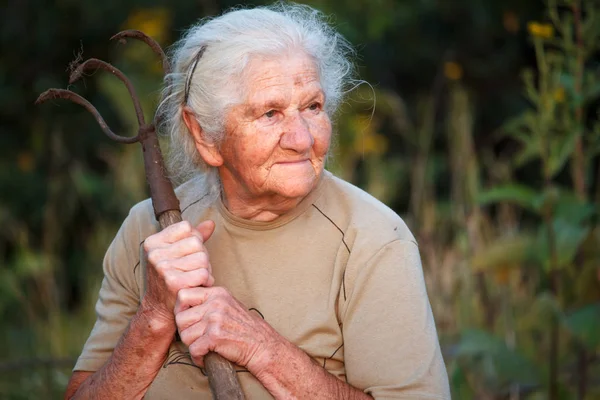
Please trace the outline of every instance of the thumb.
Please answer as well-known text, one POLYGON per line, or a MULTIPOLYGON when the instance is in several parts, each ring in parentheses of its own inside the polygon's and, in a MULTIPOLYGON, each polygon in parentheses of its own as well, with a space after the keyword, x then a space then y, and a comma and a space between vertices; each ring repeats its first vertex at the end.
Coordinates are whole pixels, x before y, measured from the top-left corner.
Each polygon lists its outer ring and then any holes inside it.
POLYGON ((206 221, 201 222, 196 228, 201 235, 202 237, 203 242, 205 242, 209 240, 209 239, 212 235, 215 229, 215 225, 214 221, 210 220, 206 220, 206 221))

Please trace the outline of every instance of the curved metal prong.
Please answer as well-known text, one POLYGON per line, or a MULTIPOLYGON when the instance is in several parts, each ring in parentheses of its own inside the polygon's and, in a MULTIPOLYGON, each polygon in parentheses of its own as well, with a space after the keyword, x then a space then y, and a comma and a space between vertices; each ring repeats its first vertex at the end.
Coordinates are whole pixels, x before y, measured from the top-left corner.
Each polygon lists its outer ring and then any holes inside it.
POLYGON ((167 75, 170 73, 170 65, 166 56, 163 50, 159 44, 152 38, 148 36, 144 33, 138 30, 125 30, 118 33, 111 37, 111 40, 118 40, 124 43, 126 38, 130 38, 134 39, 139 40, 145 43, 158 55, 161 60, 163 68, 164 74, 167 75))
POLYGON ((131 82, 121 71, 111 64, 95 58, 91 58, 80 64, 70 75, 69 82, 71 84, 81 78, 84 72, 90 70, 103 69, 111 73, 121 80, 125 85, 132 99, 134 106, 139 126, 145 125, 145 120, 138 96, 131 82))
POLYGON ((118 142, 128 144, 134 143, 139 141, 139 135, 132 137, 126 137, 115 134, 108 126, 96 108, 87 100, 76 93, 69 90, 61 89, 50 89, 40 94, 34 104, 40 104, 49 100, 58 99, 62 99, 71 101, 80 105, 87 109, 95 118, 103 131, 108 137, 118 142))

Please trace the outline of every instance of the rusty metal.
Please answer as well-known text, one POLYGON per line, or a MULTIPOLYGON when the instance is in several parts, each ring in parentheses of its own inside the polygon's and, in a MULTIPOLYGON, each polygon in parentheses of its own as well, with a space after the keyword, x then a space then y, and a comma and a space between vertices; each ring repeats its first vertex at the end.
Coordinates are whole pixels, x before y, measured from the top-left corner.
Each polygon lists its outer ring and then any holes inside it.
POLYGON ((115 134, 108 126, 96 108, 84 98, 78 94, 69 90, 61 89, 49 89, 41 94, 36 101, 35 104, 40 104, 47 101, 55 99, 62 99, 71 101, 80 105, 87 109, 95 118, 103 131, 109 138, 120 143, 131 144, 139 141, 139 136, 137 135, 133 137, 126 137, 115 134))
MULTIPOLYGON (((55 99, 68 100, 84 107, 93 115, 104 133, 110 138, 120 143, 130 144, 138 142, 142 145, 147 182, 149 187, 155 215, 161 230, 182 220, 179 202, 168 177, 161 152, 154 122, 147 124, 136 91, 130 80, 118 69, 113 65, 104 61, 92 58, 77 66, 70 75, 69 83, 73 83, 82 77, 86 72, 100 69, 110 72, 124 83, 133 102, 139 126, 137 135, 132 137, 126 137, 116 134, 110 129, 97 109, 87 100, 73 91, 64 89, 50 89, 41 94, 36 101, 36 105, 55 99)), ((214 399, 219 400, 243 400, 244 396, 234 369, 231 363, 216 353, 211 352, 206 355, 204 360, 206 372, 214 399)), ((158 43, 142 32, 134 30, 127 30, 118 33, 111 38, 123 42, 128 38, 139 40, 147 44, 161 59, 165 75, 170 74, 170 67, 164 52, 158 43)))
POLYGON ((99 69, 102 69, 111 73, 124 83, 129 93, 133 103, 138 123, 140 127, 145 124, 144 116, 138 96, 132 83, 121 71, 111 64, 95 58, 91 58, 82 63, 74 69, 69 78, 69 84, 73 84, 83 76, 86 71, 95 71, 99 69))
POLYGON ((159 57, 162 63, 163 69, 164 74, 167 75, 171 72, 170 65, 166 56, 161 46, 153 39, 142 32, 138 30, 125 30, 116 34, 109 39, 114 40, 118 40, 120 43, 125 44, 127 38, 131 38, 137 40, 139 40, 147 44, 159 57))

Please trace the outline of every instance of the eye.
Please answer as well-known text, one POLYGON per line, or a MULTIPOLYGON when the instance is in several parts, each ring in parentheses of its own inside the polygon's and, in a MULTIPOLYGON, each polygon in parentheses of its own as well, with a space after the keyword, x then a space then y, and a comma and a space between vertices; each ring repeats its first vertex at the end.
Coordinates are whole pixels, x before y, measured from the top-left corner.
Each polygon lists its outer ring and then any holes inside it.
POLYGON ((321 104, 319 103, 313 103, 308 106, 309 110, 313 111, 317 111, 321 109, 321 104))
POLYGON ((264 115, 265 116, 268 118, 271 118, 275 116, 275 110, 271 110, 267 111, 264 115))

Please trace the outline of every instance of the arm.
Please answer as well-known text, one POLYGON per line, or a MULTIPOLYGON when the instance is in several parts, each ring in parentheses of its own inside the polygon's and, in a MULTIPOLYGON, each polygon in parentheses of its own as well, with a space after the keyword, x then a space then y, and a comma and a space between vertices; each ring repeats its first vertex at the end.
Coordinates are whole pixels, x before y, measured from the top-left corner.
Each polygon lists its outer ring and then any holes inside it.
POLYGON ((348 384, 339 380, 314 363, 308 355, 277 333, 266 321, 251 313, 223 288, 193 288, 180 290, 175 307, 176 323, 182 340, 188 347, 195 364, 202 365, 202 357, 209 351, 215 351, 231 361, 249 370, 275 398, 304 398, 308 399, 331 398, 356 399, 362 398, 401 399, 450 399, 447 376, 427 295, 417 246, 413 241, 395 240, 382 247, 375 253, 359 252, 350 262, 346 271, 348 298, 340 300, 340 317, 343 324, 345 369, 348 384))
POLYGON ((174 323, 163 322, 152 315, 152 310, 143 304, 132 319, 129 326, 119 342, 108 362, 96 373, 78 371, 74 373, 67 388, 65 398, 106 399, 119 399, 124 398, 141 399, 157 374, 165 359, 175 331, 174 323))
POLYGON ((266 389, 277 399, 333 399, 344 399, 348 400, 373 399, 369 395, 332 375, 298 347, 284 340, 279 344, 269 349, 270 354, 267 358, 268 362, 256 376, 266 389))
POLYGON ((344 359, 347 379, 352 384, 363 389, 377 399, 449 399, 450 395, 447 375, 440 348, 434 321, 426 290, 418 247, 414 241, 403 239, 391 241, 374 253, 354 251, 346 270, 347 299, 340 303, 340 316, 344 340, 344 359))
MULTIPOLYGON (((111 354, 107 362, 95 373, 76 371, 69 383, 66 394, 66 398, 142 398, 156 376, 167 356, 168 350, 176 329, 173 312, 176 293, 182 288, 213 285, 214 279, 210 272, 210 265, 203 244, 210 236, 214 229, 214 224, 210 221, 203 223, 196 229, 184 221, 147 238, 144 244, 144 249, 148 255, 147 278, 147 289, 143 299, 111 354)), ((110 267, 105 270, 105 278, 99 301, 98 331, 102 332, 104 327, 103 322, 110 313, 106 311, 105 303, 121 305, 131 303, 124 295, 116 273, 110 267)))
POLYGON ((248 369, 276 399, 329 399, 333 398, 352 399, 371 399, 368 395, 331 375, 325 369, 318 365, 303 351, 280 335, 265 321, 249 311, 222 287, 206 288, 201 287, 180 290, 175 307, 176 321, 182 341, 188 346, 193 361, 198 365, 203 365, 202 358, 208 351, 215 351, 231 361, 248 369))

